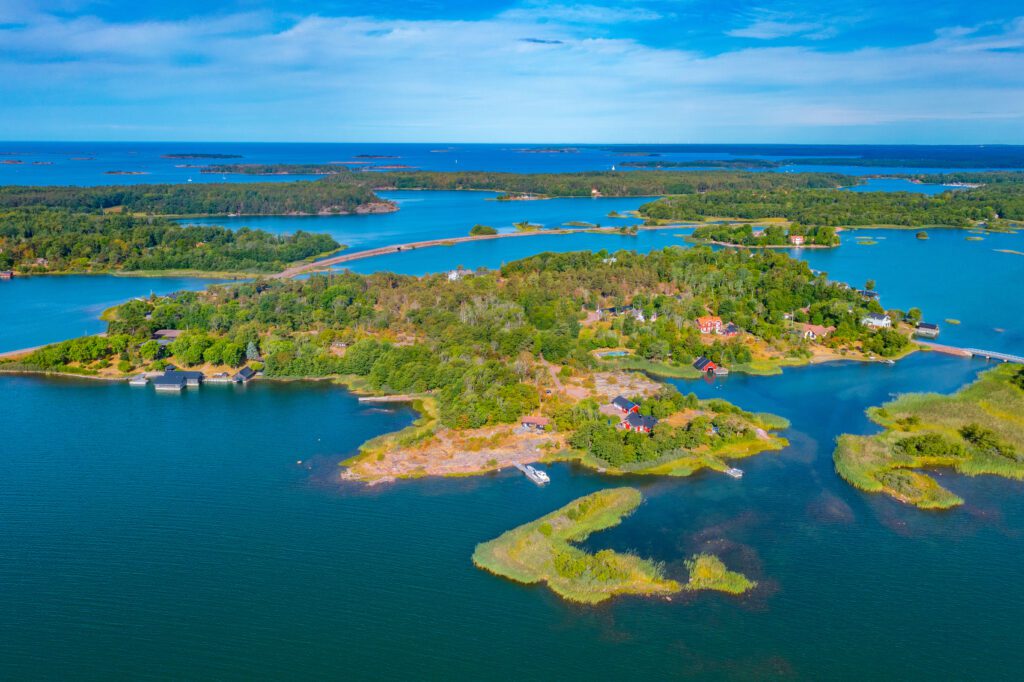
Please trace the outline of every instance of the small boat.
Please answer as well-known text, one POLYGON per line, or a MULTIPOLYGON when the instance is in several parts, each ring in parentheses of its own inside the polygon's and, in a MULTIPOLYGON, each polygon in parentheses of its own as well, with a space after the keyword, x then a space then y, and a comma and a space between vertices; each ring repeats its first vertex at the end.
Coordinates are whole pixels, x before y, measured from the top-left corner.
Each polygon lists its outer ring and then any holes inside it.
POLYGON ((547 473, 541 470, 539 470, 530 465, 523 465, 517 462, 512 464, 533 482, 538 485, 543 485, 549 483, 550 479, 547 473))
POLYGON ((140 374, 132 377, 128 382, 130 386, 143 387, 148 384, 149 380, 145 374, 140 374))
POLYGON ((725 473, 730 476, 736 479, 739 479, 743 477, 744 473, 741 469, 735 468, 728 468, 725 473))

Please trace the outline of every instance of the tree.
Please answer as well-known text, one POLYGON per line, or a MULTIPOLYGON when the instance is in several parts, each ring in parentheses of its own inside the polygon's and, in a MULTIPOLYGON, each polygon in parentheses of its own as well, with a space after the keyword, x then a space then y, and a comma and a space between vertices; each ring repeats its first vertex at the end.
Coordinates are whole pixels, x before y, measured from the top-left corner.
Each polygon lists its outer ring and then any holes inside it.
POLYGON ((480 224, 476 224, 470 229, 469 234, 473 236, 486 235, 497 235, 497 230, 490 226, 480 224))

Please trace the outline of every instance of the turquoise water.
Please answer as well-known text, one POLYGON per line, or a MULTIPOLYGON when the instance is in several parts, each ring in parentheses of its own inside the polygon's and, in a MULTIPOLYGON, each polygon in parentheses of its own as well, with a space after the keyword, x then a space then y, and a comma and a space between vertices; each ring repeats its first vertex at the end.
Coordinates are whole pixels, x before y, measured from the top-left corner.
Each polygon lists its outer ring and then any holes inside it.
POLYGON ((842 234, 843 246, 830 250, 793 250, 792 254, 804 259, 814 268, 828 272, 831 278, 860 287, 870 278, 875 279, 883 307, 905 309, 916 305, 922 309, 926 319, 941 326, 939 343, 1024 354, 1024 299, 1017 293, 1024 282, 1024 256, 996 251, 1002 249, 1024 252, 1024 234, 988 234, 980 241, 968 241, 967 237, 977 236, 962 230, 931 229, 928 240, 916 240, 916 230, 858 230, 842 234), (870 246, 857 245, 857 236, 879 242, 870 246), (945 323, 946 318, 962 321, 959 326, 945 323))
POLYGON ((398 191, 378 193, 383 197, 396 202, 401 209, 395 213, 351 216, 261 217, 222 217, 182 220, 183 223, 236 227, 247 226, 275 233, 294 233, 299 230, 327 233, 354 251, 407 242, 466 236, 475 224, 489 225, 503 232, 516 231, 512 224, 525 221, 551 228, 563 227, 566 222, 579 221, 606 226, 622 226, 642 223, 636 218, 609 218, 608 213, 633 211, 652 199, 637 198, 557 199, 530 201, 494 201, 498 193, 466 191, 398 191))
POLYGON ((184 289, 202 289, 210 281, 191 278, 162 277, 154 278, 69 275, 54 276, 17 277, 8 281, 0 281, 0 352, 25 348, 105 331, 107 325, 98 318, 103 310, 138 296, 147 296, 151 293, 164 294, 184 289))
POLYGON ((833 475, 831 441, 840 430, 868 431, 862 408, 900 390, 952 390, 982 367, 980 363, 932 355, 912 357, 894 367, 850 364, 792 370, 780 378, 729 377, 724 383, 683 382, 682 386, 792 418, 789 449, 744 461, 742 481, 711 473, 687 479, 606 478, 568 465, 550 466, 553 484, 541 490, 515 472, 468 479, 422 480, 369 489, 337 483, 337 463, 367 437, 408 424, 413 415, 405 408, 364 408, 341 389, 322 384, 258 382, 245 388, 211 386, 176 396, 92 381, 0 376, 0 390, 6 399, 0 492, 0 678, 449 679, 767 678, 1014 679, 1024 659, 1017 634, 1024 591, 1016 577, 1024 545, 1024 484, 993 479, 942 479, 969 502, 962 510, 929 514, 848 488, 833 475), (692 552, 711 549, 761 582, 761 589, 742 599, 707 594, 664 601, 626 599, 595 608, 566 605, 541 586, 519 586, 474 569, 469 559, 476 544, 598 488, 638 484, 649 499, 620 526, 591 538, 589 546, 629 549, 663 560, 673 575, 692 552))

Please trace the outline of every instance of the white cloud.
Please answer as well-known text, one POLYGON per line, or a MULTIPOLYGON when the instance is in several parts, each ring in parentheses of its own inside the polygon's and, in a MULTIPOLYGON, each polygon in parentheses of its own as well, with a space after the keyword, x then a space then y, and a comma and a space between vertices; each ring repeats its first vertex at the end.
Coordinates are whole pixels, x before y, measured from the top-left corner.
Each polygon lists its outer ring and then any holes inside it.
POLYGON ((393 139, 621 141, 723 139, 728 134, 758 138, 758 132, 873 126, 920 122, 922 134, 935 121, 1024 121, 1024 54, 1007 48, 1024 45, 1024 21, 1011 22, 997 31, 948 31, 921 45, 836 52, 800 47, 757 47, 708 56, 687 50, 650 47, 634 40, 602 36, 574 21, 503 14, 487 21, 420 21, 311 16, 292 20, 260 14, 237 14, 192 21, 113 23, 93 18, 39 17, 26 26, 0 30, 0 128, 17 131, 45 125, 75 125, 107 130, 114 126, 149 126, 159 138, 393 139))
POLYGON ((758 20, 743 28, 728 31, 727 35, 734 37, 769 40, 814 32, 819 32, 823 29, 822 24, 806 22, 790 22, 771 20, 758 20))

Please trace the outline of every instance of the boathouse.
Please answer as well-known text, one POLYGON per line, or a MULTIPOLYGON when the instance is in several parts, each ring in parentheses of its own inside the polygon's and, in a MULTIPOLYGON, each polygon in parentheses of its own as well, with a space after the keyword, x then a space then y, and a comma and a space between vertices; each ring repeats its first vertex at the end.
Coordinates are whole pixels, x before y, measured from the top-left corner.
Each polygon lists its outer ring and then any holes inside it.
POLYGON ((712 373, 716 370, 718 366, 716 363, 704 356, 700 356, 694 361, 693 366, 696 369, 701 372, 712 373))
POLYGON ((800 246, 804 245, 805 241, 805 237, 803 235, 799 235, 789 234, 788 239, 789 243, 794 246, 800 246))
POLYGON ((156 377, 152 380, 155 390, 165 392, 181 392, 186 386, 186 380, 179 373, 173 372, 156 377))
POLYGON ((639 405, 621 396, 617 396, 612 402, 611 404, 624 414, 637 413, 639 410, 639 405))
POLYGON ((926 338, 935 338, 939 336, 940 330, 939 326, 937 324, 921 322, 917 326, 915 333, 918 336, 926 338))
POLYGON ((232 380, 236 383, 244 384, 251 380, 255 377, 256 373, 250 366, 244 366, 234 376, 232 380))
POLYGON ((658 422, 657 418, 649 415, 641 415, 637 413, 630 413, 619 423, 618 428, 628 431, 643 433, 651 433, 658 422))
POLYGON ((180 379, 185 382, 185 385, 189 387, 199 387, 202 383, 205 377, 203 373, 198 371, 166 370, 161 378, 172 380, 180 379))
POLYGON ((721 334, 723 329, 723 323, 720 317, 716 316, 701 316, 703 317, 698 317, 696 321, 698 328, 702 334, 721 334))
POLYGON ((2 270, 0 273, 0 280, 11 280, 14 276, 13 271, 9 270, 2 270))

